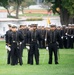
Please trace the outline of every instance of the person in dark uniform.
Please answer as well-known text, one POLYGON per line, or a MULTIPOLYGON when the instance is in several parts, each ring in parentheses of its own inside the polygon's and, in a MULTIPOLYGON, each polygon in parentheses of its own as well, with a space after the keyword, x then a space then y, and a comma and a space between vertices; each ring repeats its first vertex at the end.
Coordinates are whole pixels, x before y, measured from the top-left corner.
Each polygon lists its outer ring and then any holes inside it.
POLYGON ((26 46, 26 42, 27 42, 26 38, 27 40, 26 36, 28 29, 26 25, 23 25, 23 31, 22 32, 24 36, 24 42, 23 43, 25 49, 26 46))
POLYGON ((74 27, 73 29, 74 25, 72 25, 71 28, 71 43, 72 41, 71 46, 72 50, 74 47, 73 48, 74 42, 74 27))
MULTIPOLYGON (((20 25, 19 28, 19 30, 18 30, 22 35, 24 38, 24 25, 20 25)), ((23 52, 25 45, 24 46, 25 40, 23 40, 21 46, 21 54, 23 57, 23 52)))
POLYGON ((64 25, 63 25, 61 33, 61 37, 63 44, 63 48, 68 48, 68 40, 69 42, 68 38, 68 34, 67 36, 68 31, 68 27, 67 27, 64 25))
MULTIPOLYGON (((41 28, 42 30, 42 26, 38 26, 37 29, 39 32, 41 36, 41 30, 42 32, 41 28)), ((39 40, 39 48, 42 48, 42 40, 39 40)))
POLYGON ((21 45, 21 49, 22 53, 21 51, 22 54, 21 54, 23 57, 23 51, 26 45, 27 41, 26 35, 28 30, 29 29, 25 26, 27 25, 20 25, 19 33, 20 31, 22 35, 23 35, 24 39, 21 45))
POLYGON ((58 35, 59 33, 59 38, 58 42, 59 44, 59 48, 61 48, 62 50, 63 46, 63 42, 61 36, 61 27, 59 25, 57 28, 58 35))
POLYGON ((12 32, 10 36, 9 37, 9 43, 11 46, 11 65, 17 65, 19 61, 20 65, 22 65, 23 64, 22 59, 20 46, 21 46, 20 42, 24 40, 24 39, 21 33, 17 31, 17 27, 16 26, 12 26, 12 32))
POLYGON ((52 64, 52 56, 54 52, 55 64, 58 64, 58 40, 57 42, 59 35, 56 29, 56 25, 51 25, 50 27, 50 31, 47 32, 47 41, 49 52, 49 60, 48 64, 52 64))
POLYGON ((29 42, 30 46, 30 64, 33 65, 33 55, 35 57, 36 65, 39 65, 39 55, 38 44, 38 40, 42 38, 41 37, 37 29, 37 25, 35 24, 31 25, 33 26, 33 29, 30 33, 29 31, 30 35, 27 37, 30 38, 30 44, 29 42))
POLYGON ((27 46, 30 46, 31 38, 31 31, 33 31, 33 28, 31 24, 29 27, 29 29, 27 33, 27 41, 26 46, 28 53, 28 57, 27 64, 30 64, 30 51, 31 51, 29 47, 27 46), (27 49, 27 47, 28 47, 28 48, 27 49))
POLYGON ((74 24, 72 25, 73 37, 73 50, 74 48, 74 24))
POLYGON ((46 30, 45 39, 45 47, 47 47, 47 32, 50 31, 50 27, 46 27, 45 30, 46 30))
POLYGON ((74 48, 74 23, 72 27, 73 33, 73 50, 74 48))
MULTIPOLYGON (((12 26, 10 24, 8 25, 9 29, 6 33, 5 35, 6 45, 7 46, 9 46, 9 37, 12 31, 12 26)), ((7 50, 7 64, 11 64, 10 63, 11 58, 10 60, 11 57, 11 51, 7 50)))
POLYGON ((70 25, 68 31, 69 43, 69 48, 73 48, 73 44, 74 32, 73 27, 74 26, 70 25))
POLYGON ((42 38, 41 43, 41 48, 45 48, 45 39, 46 31, 44 27, 45 26, 42 26, 41 33, 42 38))

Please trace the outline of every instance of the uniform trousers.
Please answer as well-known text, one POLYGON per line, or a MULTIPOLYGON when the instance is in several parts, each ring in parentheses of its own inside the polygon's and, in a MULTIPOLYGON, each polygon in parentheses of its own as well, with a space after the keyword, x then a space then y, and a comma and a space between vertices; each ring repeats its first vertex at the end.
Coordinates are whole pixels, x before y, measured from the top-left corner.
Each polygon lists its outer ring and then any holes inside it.
POLYGON ((11 65, 17 65, 19 61, 20 65, 24 64, 22 62, 21 50, 20 47, 18 47, 16 43, 13 43, 11 47, 11 65))
POLYGON ((35 58, 36 63, 38 66, 39 62, 39 55, 38 44, 36 43, 32 43, 30 46, 30 64, 33 65, 33 55, 35 58))
POLYGON ((54 52, 55 64, 59 63, 58 62, 58 50, 57 43, 49 43, 49 47, 48 45, 49 49, 49 62, 47 63, 52 64, 52 58, 54 52))

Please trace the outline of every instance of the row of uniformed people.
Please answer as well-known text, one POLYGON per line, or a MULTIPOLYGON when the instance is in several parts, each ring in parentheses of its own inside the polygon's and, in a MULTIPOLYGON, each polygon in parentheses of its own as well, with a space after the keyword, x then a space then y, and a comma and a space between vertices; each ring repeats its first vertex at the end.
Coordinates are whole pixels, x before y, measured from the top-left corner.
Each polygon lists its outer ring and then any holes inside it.
MULTIPOLYGON (((7 53, 8 51, 8 55, 7 64, 16 65, 18 64, 18 61, 21 66, 23 63, 22 59, 22 55, 24 47, 24 46, 28 47, 28 64, 34 65, 33 64, 33 56, 35 56, 36 65, 39 65, 39 51, 38 46, 39 40, 43 40, 44 38, 40 35, 40 31, 36 29, 38 28, 37 27, 34 23, 34 25, 31 25, 33 26, 28 29, 24 30, 25 28, 23 30, 23 25, 20 26, 19 30, 17 30, 16 26, 12 26, 12 28, 9 24, 9 29, 6 33, 6 45, 10 48, 6 48, 8 49, 7 53), (26 44, 27 42, 27 46, 26 44)), ((55 59, 55 64, 58 64, 58 59, 56 54, 55 53, 56 59, 55 57, 56 61, 55 59)), ((53 63, 51 62, 52 58, 50 58, 49 64, 53 63)), ((56 42, 55 39, 54 41, 56 42)))
POLYGON ((27 33, 28 33, 27 36, 28 40, 27 41, 28 44, 30 44, 30 48, 28 52, 28 64, 33 64, 33 55, 35 55, 36 63, 37 64, 39 64, 39 54, 38 47, 42 48, 46 48, 44 47, 48 46, 49 52, 49 62, 47 63, 52 64, 52 54, 54 51, 55 60, 55 64, 58 64, 58 53, 57 55, 58 51, 58 46, 61 48, 73 48, 74 40, 74 26, 73 25, 71 26, 65 27, 64 25, 61 29, 61 27, 57 27, 57 29, 55 25, 51 25, 50 28, 46 28, 46 30, 44 27, 40 28, 41 27, 36 28, 38 27, 34 25, 33 27, 30 27, 27 33), (32 38, 35 37, 37 38, 32 38), (34 33, 35 31, 35 35, 34 33), (36 50, 36 54, 35 52, 36 50))
MULTIPOLYGON (((73 46, 74 42, 74 25, 71 25, 67 27, 65 25, 61 27, 60 26, 56 28, 59 34, 60 34, 59 39, 59 48, 74 48, 74 44, 73 46)), ((39 32, 43 39, 41 40, 39 40, 39 48, 45 48, 46 46, 45 47, 46 43, 45 44, 46 41, 46 36, 47 38, 46 34, 49 29, 50 31, 50 28, 46 28, 43 26, 41 27, 40 25, 37 29, 39 32)), ((25 39, 23 40, 25 40, 24 44, 26 44, 27 40, 26 39, 26 34, 29 29, 29 27, 28 29, 26 25, 21 25, 20 27, 20 31, 21 30, 23 34, 25 39)), ((24 45, 22 48, 24 48, 26 46, 24 45)), ((31 27, 31 26, 30 25, 30 27, 31 27)))
MULTIPOLYGON (((74 48, 74 44, 73 46, 74 42, 74 25, 67 26, 63 25, 61 28, 59 25, 56 29, 58 32, 60 36, 59 37, 59 42, 58 40, 59 44, 59 48, 62 48, 60 49, 65 48, 74 48)), ((45 47, 46 43, 45 44, 46 40, 47 35, 46 34, 48 30, 49 32, 50 28, 48 27, 45 28, 44 26, 41 27, 40 25, 37 29, 39 32, 43 39, 41 40, 39 40, 39 48, 45 48, 46 46, 45 47)))
MULTIPOLYGON (((63 25, 61 28, 59 25, 56 29, 58 32, 60 36, 59 37, 59 41, 58 39, 59 44, 59 48, 62 48, 60 49, 65 48, 74 48, 74 25, 71 25, 67 26, 63 25)), ((39 43, 39 47, 41 48, 45 48, 46 36, 46 32, 51 30, 49 29, 51 28, 44 28, 44 26, 40 27, 38 29, 40 32, 41 36, 43 36, 43 40, 40 40, 39 43)))
MULTIPOLYGON (((73 34, 74 36, 74 32, 73 27, 67 28, 66 27, 60 28, 59 26, 56 30, 56 28, 57 27, 53 28, 55 26, 52 26, 49 28, 40 27, 36 28, 38 27, 34 24, 32 25, 27 28, 26 25, 20 25, 19 30, 18 28, 18 32, 16 26, 12 26, 12 28, 9 24, 9 29, 6 33, 6 45, 11 47, 11 49, 12 50, 8 51, 8 58, 7 63, 10 64, 11 62, 11 65, 15 65, 19 63, 17 62, 19 62, 21 66, 23 64, 22 60, 23 50, 26 46, 27 43, 28 47, 27 45, 28 49, 28 64, 33 64, 33 55, 35 55, 36 64, 39 64, 39 52, 38 47, 43 48, 45 48, 48 43, 49 44, 51 40, 51 43, 53 38, 55 40, 54 43, 58 41, 59 45, 60 48, 64 48, 63 47, 67 48, 67 44, 69 44, 70 40, 69 42, 68 37, 70 37, 74 39, 73 34), (57 33, 52 33, 55 35, 51 35, 53 34, 49 32, 52 31, 52 30, 56 32, 57 30, 58 35, 59 35, 58 37, 51 37, 52 36, 56 36, 55 34, 57 33), (69 29, 71 28, 72 31, 73 29, 72 34, 69 34, 69 29), (49 40, 48 36, 50 36, 50 40, 49 40), (17 33, 14 35, 12 34, 17 33), (56 40, 55 38, 56 38, 58 39, 56 40)), ((55 63, 58 64, 57 48, 56 45, 58 44, 52 44, 48 45, 50 50, 49 56, 50 54, 49 60, 49 64, 53 63, 52 62, 52 52, 54 52, 55 54, 55 63), (52 49, 54 48, 55 48, 55 49, 52 49), (56 52, 55 51, 55 50, 56 49, 56 52)))
MULTIPOLYGON (((29 30, 24 27, 26 26, 20 25, 20 27, 18 31, 16 26, 12 26, 12 28, 10 24, 9 26, 9 29, 6 33, 6 45, 8 48, 7 47, 8 51, 7 50, 8 55, 7 64, 16 65, 17 65, 19 61, 20 65, 24 64, 23 63, 22 60, 23 50, 26 45, 26 43, 28 43, 30 47, 30 49, 28 53, 29 53, 29 58, 28 62, 31 64, 33 64, 33 55, 35 55, 36 62, 37 66, 39 63, 39 57, 38 44, 37 43, 38 39, 42 38, 38 36, 41 35, 39 33, 36 29, 37 27, 32 29, 32 34, 29 28, 29 30), (34 33, 33 30, 36 30, 34 33)), ((33 27, 35 27, 34 25, 33 27)))
POLYGON ((58 27, 57 29, 60 35, 60 36, 59 39, 60 37, 59 43, 59 47, 62 48, 69 48, 67 49, 72 48, 74 48, 74 25, 69 25, 71 26, 63 26, 62 28, 58 27))

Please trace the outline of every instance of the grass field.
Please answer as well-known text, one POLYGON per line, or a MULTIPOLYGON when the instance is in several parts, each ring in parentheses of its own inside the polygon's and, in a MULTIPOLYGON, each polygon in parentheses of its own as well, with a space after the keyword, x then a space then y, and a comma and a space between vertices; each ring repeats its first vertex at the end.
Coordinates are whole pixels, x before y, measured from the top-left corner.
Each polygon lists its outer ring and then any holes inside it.
MULTIPOLYGON (((22 17, 24 16, 25 17, 47 17, 48 15, 48 14, 36 13, 26 13, 18 16, 22 17)), ((57 14, 52 14, 54 15, 49 15, 52 16, 60 16, 57 14)))
POLYGON ((59 64, 57 65, 54 64, 54 60, 53 59, 53 64, 51 65, 48 64, 48 51, 44 50, 40 50, 40 65, 34 65, 36 64, 32 65, 27 65, 27 50, 26 49, 24 50, 23 59, 24 64, 21 66, 20 65, 14 66, 8 65, 6 64, 7 54, 5 48, 5 43, 1 41, 0 42, 0 75, 74 75, 74 49, 60 49, 59 52, 60 53, 59 60, 59 64))
POLYGON ((41 17, 48 16, 48 14, 44 14, 36 13, 26 13, 19 16, 23 16, 32 17, 41 17))

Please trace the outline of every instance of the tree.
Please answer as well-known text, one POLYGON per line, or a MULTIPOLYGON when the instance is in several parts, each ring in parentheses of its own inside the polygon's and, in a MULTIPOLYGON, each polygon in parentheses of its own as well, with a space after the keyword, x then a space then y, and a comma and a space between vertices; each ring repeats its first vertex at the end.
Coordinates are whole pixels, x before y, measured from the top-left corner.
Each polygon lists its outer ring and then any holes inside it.
POLYGON ((62 4, 64 5, 62 5, 66 10, 67 8, 68 13, 70 14, 69 23, 73 23, 74 25, 74 0, 62 0, 62 4))
POLYGON ((14 4, 13 6, 17 7, 16 8, 16 17, 18 20, 19 16, 18 18, 19 14, 19 9, 21 5, 22 13, 24 13, 23 9, 24 11, 24 7, 26 7, 30 5, 35 3, 35 1, 33 0, 9 0, 9 2, 11 5, 14 4))
POLYGON ((21 5, 22 13, 24 13, 23 10, 24 12, 24 7, 28 7, 28 6, 36 4, 35 0, 24 0, 21 5))
POLYGON ((10 16, 9 8, 11 6, 9 5, 8 0, 0 0, 0 6, 4 7, 7 11, 10 16))
POLYGON ((23 9, 24 11, 24 7, 26 7, 32 4, 36 4, 35 1, 36 0, 0 0, 0 6, 4 7, 7 11, 9 16, 11 16, 12 10, 11 12, 10 7, 13 6, 16 11, 16 16, 14 17, 18 19, 19 17, 19 9, 21 5, 22 9, 22 12, 24 12, 23 9), (10 11, 9 12, 9 10, 10 10, 10 11))
POLYGON ((19 12, 19 8, 24 0, 8 0, 10 4, 11 3, 12 3, 16 5, 16 18, 18 19, 19 12))
POLYGON ((9 17, 11 14, 9 10, 9 7, 13 4, 17 5, 16 6, 16 18, 18 18, 18 16, 19 8, 23 0, 0 0, 0 6, 2 6, 7 10, 9 17))
POLYGON ((71 22, 69 22, 71 15, 73 15, 72 18, 74 15, 74 9, 73 11, 74 7, 74 0, 46 0, 46 2, 51 2, 53 4, 52 9, 55 14, 55 12, 59 13, 60 17, 61 24, 63 25, 67 25, 71 22))

